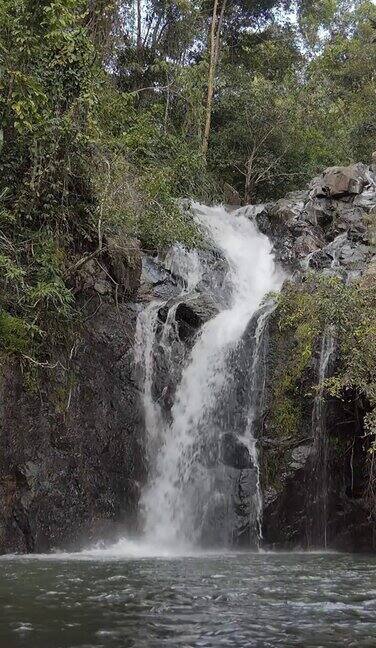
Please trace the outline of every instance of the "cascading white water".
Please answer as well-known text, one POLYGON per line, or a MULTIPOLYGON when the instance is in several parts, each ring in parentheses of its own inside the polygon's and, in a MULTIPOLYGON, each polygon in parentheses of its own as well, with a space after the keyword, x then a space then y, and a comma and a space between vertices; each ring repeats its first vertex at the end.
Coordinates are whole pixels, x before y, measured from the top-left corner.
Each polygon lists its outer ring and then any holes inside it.
POLYGON ((246 430, 246 434, 248 445, 256 470, 256 476, 255 505, 254 510, 258 536, 260 541, 262 538, 262 499, 260 483, 260 474, 257 449, 257 440, 253 434, 255 418, 258 412, 262 411, 263 406, 266 372, 266 368, 262 364, 264 359, 261 356, 263 348, 263 340, 269 317, 275 308, 275 301, 269 301, 261 311, 257 321, 251 371, 251 380, 250 387, 251 391, 249 412, 246 430))
MULTIPOLYGON (((195 219, 203 234, 219 252, 228 265, 222 299, 216 301, 221 311, 202 326, 185 364, 174 396, 170 420, 163 419, 160 406, 153 393, 153 373, 155 369, 155 338, 158 325, 158 314, 163 302, 153 302, 139 315, 136 339, 136 362, 143 367, 143 394, 146 428, 150 444, 151 478, 142 498, 145 521, 145 541, 161 547, 193 546, 199 541, 205 520, 216 505, 223 507, 223 496, 216 488, 219 472, 211 469, 211 448, 221 435, 216 418, 226 393, 229 358, 240 342, 246 328, 267 293, 279 289, 284 278, 276 268, 269 241, 241 211, 230 214, 224 208, 193 205, 195 219)), ((172 252, 171 263, 184 278, 183 290, 173 309, 180 300, 188 300, 194 296, 204 270, 200 265, 197 254, 178 248, 178 254, 172 252)), ((252 409, 256 406, 252 399, 247 428, 247 444, 254 462, 257 466, 256 442, 252 435, 252 409)), ((268 307, 259 318, 255 334, 256 343, 252 367, 255 374, 257 362, 258 345, 263 333, 268 307)), ((174 313, 171 307, 158 342, 168 352, 168 333, 174 313)), ((259 516, 261 503, 258 485, 254 497, 259 499, 255 506, 259 516)))
MULTIPOLYGON (((143 399, 145 427, 150 440, 161 432, 163 425, 160 404, 154 400, 153 392, 154 358, 153 359, 155 337, 158 323, 158 312, 164 302, 160 300, 154 300, 138 315, 135 335, 134 354, 135 365, 142 369, 143 399)), ((178 273, 184 284, 180 295, 186 297, 194 293, 197 285, 202 277, 203 268, 196 250, 188 251, 181 245, 177 245, 167 254, 164 266, 172 272, 178 273)), ((170 310, 165 325, 161 343, 169 354, 168 325, 174 316, 178 302, 170 310)))
POLYGON ((318 390, 314 400, 314 404, 312 416, 312 427, 313 435, 316 451, 317 451, 323 436, 324 416, 324 406, 325 408, 324 391, 325 386, 324 382, 328 375, 329 364, 335 349, 335 341, 334 330, 332 326, 327 326, 322 337, 318 367, 318 390))
POLYGON ((318 379, 318 390, 315 396, 312 417, 312 434, 314 442, 316 483, 316 499, 317 509, 316 513, 319 541, 325 548, 327 547, 328 497, 328 438, 326 430, 326 402, 324 397, 325 381, 329 374, 330 366, 335 350, 335 332, 333 326, 328 326, 325 330, 322 337, 321 344, 317 375, 318 379))

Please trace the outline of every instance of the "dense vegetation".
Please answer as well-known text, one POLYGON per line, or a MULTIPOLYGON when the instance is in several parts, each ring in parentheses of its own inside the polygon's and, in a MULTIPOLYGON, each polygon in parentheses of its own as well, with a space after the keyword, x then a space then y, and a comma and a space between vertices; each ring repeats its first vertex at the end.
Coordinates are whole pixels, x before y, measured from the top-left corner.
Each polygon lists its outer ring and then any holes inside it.
POLYGON ((196 232, 178 209, 177 200, 186 195, 206 200, 238 197, 242 201, 275 198, 303 184, 322 167, 362 159, 367 161, 376 147, 375 80, 376 57, 375 30, 376 8, 371 1, 322 0, 294 3, 280 0, 182 1, 137 0, 133 3, 110 0, 50 0, 41 2, 0 0, 0 113, 0 266, 1 270, 0 343, 4 350, 47 359, 50 340, 66 339, 66 325, 77 316, 71 282, 76 269, 90 256, 102 253, 108 232, 121 226, 129 240, 137 237, 145 249, 156 249, 178 239, 192 244, 196 232))
POLYGON ((318 277, 313 274, 302 284, 290 284, 278 297, 277 319, 279 331, 284 336, 292 338, 293 348, 287 356, 286 361, 275 382, 273 418, 276 430, 287 437, 296 435, 301 426, 302 421, 304 400, 312 397, 307 388, 306 374, 311 372, 315 365, 314 355, 317 350, 317 344, 326 330, 330 327, 335 335, 337 347, 336 353, 337 358, 335 375, 326 381, 325 388, 328 394, 357 404, 357 408, 364 418, 364 432, 374 439, 376 434, 376 288, 375 275, 371 272, 365 274, 361 281, 347 285, 337 277, 318 277))

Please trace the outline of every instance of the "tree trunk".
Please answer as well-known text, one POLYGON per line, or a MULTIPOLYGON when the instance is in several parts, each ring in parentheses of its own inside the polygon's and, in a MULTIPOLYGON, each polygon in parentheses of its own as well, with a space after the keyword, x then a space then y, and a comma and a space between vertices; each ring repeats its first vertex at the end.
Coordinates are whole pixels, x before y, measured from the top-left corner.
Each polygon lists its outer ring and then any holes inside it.
POLYGON ((244 194, 245 204, 251 203, 253 195, 254 188, 253 175, 253 165, 254 159, 256 152, 256 148, 254 145, 252 152, 250 156, 247 160, 245 164, 245 175, 244 194))
POLYGON ((142 15, 141 4, 141 0, 136 0, 137 6, 137 49, 139 53, 142 49, 143 45, 142 38, 142 15))
POLYGON ((217 23, 218 0, 214 0, 210 34, 210 46, 209 69, 208 78, 207 95, 205 117, 205 125, 202 146, 202 153, 206 159, 209 140, 211 121, 212 103, 214 91, 214 82, 216 63, 217 23))
POLYGON ((215 65, 217 65, 219 57, 220 45, 220 37, 222 26, 224 15, 226 8, 227 0, 222 0, 222 5, 218 21, 216 38, 215 45, 215 65))

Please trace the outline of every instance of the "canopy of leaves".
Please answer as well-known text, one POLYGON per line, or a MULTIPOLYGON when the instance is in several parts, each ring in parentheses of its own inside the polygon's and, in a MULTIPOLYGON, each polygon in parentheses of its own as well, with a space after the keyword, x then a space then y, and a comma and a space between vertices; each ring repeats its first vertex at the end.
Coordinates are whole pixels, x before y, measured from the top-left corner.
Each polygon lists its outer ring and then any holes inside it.
POLYGON ((187 196, 206 201, 223 199, 223 185, 230 185, 244 202, 275 198, 301 185, 324 166, 368 159, 376 146, 375 116, 376 8, 370 0, 298 2, 295 14, 287 1, 265 0, 218 4, 223 10, 214 88, 212 124, 207 159, 201 154, 208 72, 208 41, 213 5, 209 0, 183 0, 164 2, 157 0, 52 0, 39 2, 0 0, 0 248, 1 286, 0 311, 25 323, 25 333, 45 347, 48 330, 63 340, 66 323, 76 316, 70 272, 76 261, 99 249, 106 229, 122 228, 128 237, 137 237, 145 249, 157 249, 180 239, 189 245, 197 242, 197 233, 178 208, 179 198, 187 196))

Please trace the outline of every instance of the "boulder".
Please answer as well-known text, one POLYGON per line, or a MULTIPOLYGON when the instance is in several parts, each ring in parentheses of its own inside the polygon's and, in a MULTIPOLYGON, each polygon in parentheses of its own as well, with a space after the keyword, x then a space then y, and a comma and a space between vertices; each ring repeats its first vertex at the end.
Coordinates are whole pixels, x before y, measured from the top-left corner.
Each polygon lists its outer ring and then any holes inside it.
POLYGON ((355 196, 353 204, 364 209, 369 210, 376 207, 376 184, 364 190, 360 195, 355 196))
POLYGON ((253 205, 248 205, 240 211, 241 213, 252 221, 257 221, 262 215, 267 216, 269 211, 270 203, 261 203, 253 205))
POLYGON ((359 240, 367 234, 367 227, 364 221, 364 212, 360 207, 352 205, 346 205, 337 210, 335 218, 328 234, 329 236, 333 237, 344 232, 348 232, 354 239, 359 240))
POLYGON ((332 267, 333 262, 333 258, 326 250, 321 250, 312 254, 311 254, 309 258, 307 263, 307 267, 317 270, 321 270, 332 267))
POLYGON ((304 217, 311 225, 323 227, 324 228, 332 223, 333 217, 334 217, 335 207, 332 200, 325 198, 321 198, 313 197, 306 205, 304 211, 304 217))
POLYGON ((325 170, 321 176, 315 178, 310 185, 311 193, 311 197, 332 197, 350 195, 356 195, 360 194, 367 183, 367 175, 368 167, 361 163, 345 167, 341 166, 335 167, 331 167, 325 170))
POLYGON ((339 256, 339 260, 340 264, 348 270, 361 270, 365 267, 367 260, 369 256, 369 248, 364 245, 359 245, 353 246, 350 241, 347 244, 343 245, 340 251, 339 256))
POLYGON ((320 249, 323 243, 318 238, 307 232, 299 236, 295 241, 293 247, 294 253, 298 259, 304 258, 308 255, 313 253, 320 249))
MULTIPOLYGON (((175 320, 177 324, 179 338, 182 342, 186 342, 193 337, 201 326, 207 321, 213 317, 218 313, 218 308, 214 302, 207 295, 201 294, 194 298, 190 298, 187 302, 181 301, 176 308, 175 315, 175 320)), ((176 300, 171 300, 159 310, 159 317, 162 322, 166 321, 169 310, 176 305, 176 300)))
POLYGON ((144 301, 148 300, 159 299, 167 300, 177 296, 181 292, 177 280, 169 271, 167 271, 159 257, 153 257, 144 255, 142 259, 142 268, 140 289, 137 296, 144 301))
POLYGON ((284 223, 280 222, 271 215, 274 203, 267 203, 258 205, 250 206, 247 209, 247 216, 252 220, 254 219, 260 231, 261 232, 273 240, 279 235, 284 233, 285 227, 284 223))
POLYGON ((312 445, 302 445, 304 446, 299 446, 293 449, 291 453, 291 459, 288 465, 289 468, 294 471, 304 468, 308 459, 311 455, 312 451, 312 445))
POLYGON ((304 208, 304 199, 305 193, 299 192, 288 195, 290 196, 281 199, 276 202, 271 211, 271 216, 280 220, 284 222, 290 222, 298 219, 302 212, 304 208))
POLYGON ((217 314, 218 310, 216 306, 205 297, 203 295, 198 298, 189 302, 182 302, 177 308, 175 318, 178 324, 178 328, 179 336, 182 341, 190 337, 207 321, 217 314))
POLYGON ((94 290, 99 294, 103 296, 107 294, 111 294, 112 288, 112 287, 110 282, 103 279, 98 279, 94 284, 94 290))

